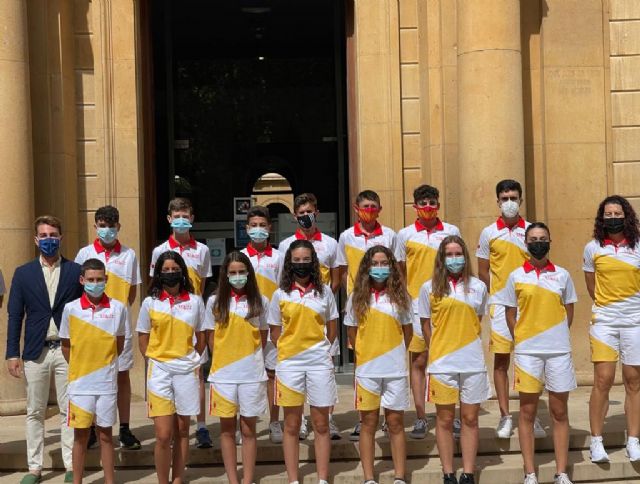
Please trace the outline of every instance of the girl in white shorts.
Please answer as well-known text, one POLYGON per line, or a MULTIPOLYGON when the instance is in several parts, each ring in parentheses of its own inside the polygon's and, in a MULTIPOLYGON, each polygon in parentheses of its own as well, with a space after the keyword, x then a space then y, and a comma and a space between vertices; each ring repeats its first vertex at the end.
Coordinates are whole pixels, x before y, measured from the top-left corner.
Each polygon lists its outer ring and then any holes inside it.
POLYGON ((473 484, 478 442, 478 417, 480 404, 492 396, 482 348, 480 320, 485 311, 487 288, 483 282, 472 276, 468 251, 464 242, 458 235, 445 237, 438 249, 432 278, 421 287, 418 300, 418 309, 424 336, 429 349, 427 399, 436 405, 436 441, 444 474, 443 479, 444 484, 458 484, 453 464, 454 448, 455 444, 453 430, 456 403, 460 403, 461 430, 460 438, 463 466, 459 484, 473 484))
POLYGON ((256 441, 256 421, 258 416, 265 413, 267 409, 266 385, 267 377, 264 364, 263 351, 267 336, 266 312, 269 302, 267 298, 260 295, 251 261, 245 254, 235 251, 227 255, 221 267, 217 295, 210 299, 213 328, 209 337, 210 345, 213 349, 211 371, 208 379, 210 383, 210 414, 220 418, 221 428, 221 451, 228 479, 231 484, 239 484, 235 435, 237 414, 240 413, 240 428, 242 435, 242 450, 243 478, 246 483, 253 483, 257 450, 256 441))
POLYGON ((499 303, 505 306, 505 316, 515 343, 515 388, 520 394, 520 413, 518 427, 519 439, 524 462, 525 484, 537 484, 534 459, 534 422, 537 412, 539 398, 544 389, 548 389, 556 465, 555 484, 572 484, 566 472, 567 468, 569 440, 568 401, 569 392, 577 387, 571 354, 570 329, 577 295, 569 273, 564 269, 551 263, 548 257, 550 246, 550 231, 544 223, 536 222, 528 226, 525 233, 525 241, 530 256, 523 266, 512 272, 507 281, 504 291, 500 293, 499 303))
POLYGON ((141 305, 136 328, 138 334, 140 351, 148 361, 147 372, 147 393, 148 415, 154 420, 155 436, 154 461, 159 482, 182 483, 187 456, 190 418, 200 412, 199 391, 199 371, 201 356, 205 346, 204 322, 205 308, 201 297, 194 294, 194 288, 189 278, 187 266, 178 252, 166 251, 159 256, 155 265, 148 296, 141 305), (172 480, 168 478, 172 468, 172 480))
POLYGON ((384 408, 386 426, 389 433, 394 470, 394 484, 405 484, 406 448, 404 426, 404 412, 409 406, 409 389, 406 359, 407 349, 413 335, 412 322, 412 304, 397 262, 391 250, 382 246, 375 246, 367 250, 360 264, 354 284, 354 289, 347 303, 344 323, 348 328, 349 340, 356 354, 355 387, 355 406, 361 416, 361 427, 359 443, 360 456, 363 468, 365 484, 374 484, 374 452, 375 434, 378 424, 380 407, 384 408))
POLYGON ((286 253, 279 287, 272 296, 268 316, 272 339, 277 348, 278 362, 276 366, 276 403, 284 409, 284 437, 283 441, 285 464, 289 481, 297 483, 299 456, 299 434, 305 397, 311 409, 317 472, 320 484, 327 483, 331 444, 329 432, 329 410, 338 401, 333 362, 330 352, 331 344, 336 339, 338 314, 334 296, 330 287, 322 284, 319 262, 312 244, 306 240, 296 240, 291 244, 286 253))

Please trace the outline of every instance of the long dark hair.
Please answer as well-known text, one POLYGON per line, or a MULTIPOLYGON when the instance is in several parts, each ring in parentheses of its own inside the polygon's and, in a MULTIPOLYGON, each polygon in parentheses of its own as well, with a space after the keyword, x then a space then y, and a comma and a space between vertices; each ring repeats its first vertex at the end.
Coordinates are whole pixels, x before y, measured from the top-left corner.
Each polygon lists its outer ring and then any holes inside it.
POLYGON ((291 255, 293 250, 300 248, 310 249, 311 253, 313 268, 310 277, 310 282, 315 286, 315 291, 322 295, 324 290, 321 275, 320 267, 317 255, 312 243, 307 240, 301 239, 291 243, 285 255, 282 273, 280 280, 280 289, 288 293, 291 291, 292 284, 294 283, 294 274, 292 268, 291 255))
POLYGON ((217 324, 224 325, 228 324, 230 303, 232 287, 227 276, 229 265, 233 262, 239 262, 243 264, 247 271, 247 282, 244 289, 248 304, 249 310, 246 319, 257 317, 265 310, 258 287, 254 269, 249 258, 244 254, 238 251, 233 251, 226 256, 220 269, 216 299, 213 306, 213 314, 217 324))
POLYGON ((180 282, 180 291, 186 291, 193 294, 194 293, 194 289, 189 277, 188 269, 181 255, 174 251, 166 251, 160 255, 155 263, 153 277, 148 291, 148 295, 155 298, 158 298, 162 292, 163 286, 160 277, 163 265, 166 260, 172 260, 178 264, 182 273, 182 279, 180 282))
POLYGON ((473 275, 471 267, 471 262, 468 250, 463 239, 455 234, 444 238, 441 242, 436 255, 435 264, 432 277, 432 294, 438 299, 448 296, 450 291, 448 276, 450 275, 449 271, 446 266, 446 246, 451 243, 456 243, 461 247, 465 261, 465 265, 460 275, 460 278, 464 285, 465 292, 468 292, 470 279, 473 275))
POLYGON ((607 239, 607 232, 604 225, 604 210, 606 205, 611 204, 617 204, 622 207, 624 214, 624 226, 623 233, 628 244, 632 247, 636 245, 640 240, 639 222, 635 211, 626 198, 618 195, 613 195, 605 198, 599 205, 594 225, 593 238, 599 242, 602 247, 606 238, 607 239))

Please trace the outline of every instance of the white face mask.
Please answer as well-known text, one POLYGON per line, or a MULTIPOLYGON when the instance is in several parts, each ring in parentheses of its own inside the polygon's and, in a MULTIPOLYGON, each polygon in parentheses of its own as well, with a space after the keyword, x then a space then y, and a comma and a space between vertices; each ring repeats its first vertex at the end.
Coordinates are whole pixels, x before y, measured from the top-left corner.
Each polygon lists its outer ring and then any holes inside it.
POLYGON ((519 211, 519 203, 515 201, 509 200, 501 203, 501 208, 502 213, 505 218, 514 218, 518 215, 519 211))

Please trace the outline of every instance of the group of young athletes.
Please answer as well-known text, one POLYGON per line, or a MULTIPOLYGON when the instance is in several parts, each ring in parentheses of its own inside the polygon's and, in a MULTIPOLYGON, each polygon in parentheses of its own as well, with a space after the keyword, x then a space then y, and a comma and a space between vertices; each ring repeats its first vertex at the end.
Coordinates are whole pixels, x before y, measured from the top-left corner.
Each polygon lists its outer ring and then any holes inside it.
MULTIPOLYGON (((534 439, 547 435, 536 416, 539 396, 547 388, 557 470, 555 484, 571 484, 567 471, 569 436, 567 400, 576 383, 571 354, 570 331, 576 294, 569 272, 549 260, 551 233, 543 222, 528 223, 519 214, 523 190, 516 180, 503 180, 495 187, 500 217, 482 231, 477 248, 478 277, 473 276, 469 251, 457 227, 439 219, 439 190, 426 184, 414 189, 415 222, 396 233, 376 220, 382 208, 379 196, 369 189, 358 194, 354 204, 358 221, 335 240, 317 229, 318 203, 313 194, 298 195, 293 204, 298 230, 275 249, 269 242, 271 223, 267 208, 252 206, 247 215, 248 247, 225 255, 215 293, 205 303, 201 296, 211 271, 209 250, 189 233, 195 217, 189 200, 178 198, 170 201, 167 218, 173 234, 152 252, 150 289, 132 329, 127 308, 135 298, 140 276, 135 252, 118 241, 119 215, 110 205, 95 212, 97 239, 79 252, 76 261, 82 265, 83 296, 65 307, 60 334, 69 369, 69 425, 75 428, 73 455, 74 476, 82 479, 86 449, 96 428, 106 483, 115 482, 111 429, 120 410, 120 441, 130 449, 141 446, 128 428, 132 355, 132 330, 138 333, 139 348, 147 362, 147 404, 155 429, 155 464, 159 483, 183 483, 191 417, 198 416, 197 440, 200 447, 212 446, 205 422, 203 365, 211 357, 209 414, 220 418, 220 446, 229 483, 238 483, 237 444, 241 443, 244 484, 254 482, 257 418, 268 412, 270 440, 282 444, 288 481, 298 483, 299 441, 308 435, 304 407, 308 403, 319 484, 328 483, 331 440, 342 438, 331 414, 338 400, 333 359, 339 350, 336 293, 343 286, 347 295, 343 320, 355 359, 355 408, 360 416, 349 438, 359 441, 364 483, 374 484, 374 437, 384 408, 384 429, 390 441, 396 484, 405 483, 406 462, 404 419, 412 391, 417 418, 409 437, 422 439, 428 430, 424 400, 436 404, 435 433, 445 484, 474 484, 480 404, 492 395, 481 339, 481 319, 488 313, 491 326, 490 348, 495 357, 493 380, 501 414, 496 437, 510 438, 513 426, 509 408, 509 364, 514 352, 515 388, 521 396, 518 429, 525 470, 524 484, 537 484, 534 466, 534 439), (458 480, 453 460, 456 438, 460 441, 463 471, 458 480)), ((593 235, 584 252, 584 271, 588 291, 594 301, 590 333, 595 382, 590 400, 591 460, 608 462, 601 435, 617 361, 621 360, 626 391, 627 453, 632 462, 640 460, 640 237, 636 214, 627 200, 615 195, 599 203, 593 235)))

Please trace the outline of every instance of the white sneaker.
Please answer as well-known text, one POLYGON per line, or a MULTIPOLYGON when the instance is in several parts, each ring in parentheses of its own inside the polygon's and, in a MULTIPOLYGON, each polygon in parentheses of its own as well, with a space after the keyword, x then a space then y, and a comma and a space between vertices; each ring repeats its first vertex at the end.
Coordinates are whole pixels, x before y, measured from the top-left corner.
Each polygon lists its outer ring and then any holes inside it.
POLYGON ((453 437, 456 439, 460 439, 461 431, 461 421, 458 417, 453 420, 453 437))
POLYGON ((626 448, 626 452, 629 459, 632 462, 640 461, 640 440, 636 437, 628 437, 626 448))
POLYGON ((330 439, 333 440, 340 440, 341 438, 340 430, 332 417, 330 417, 329 420, 329 431, 330 439))
POLYGON ((329 484, 327 480, 321 479, 318 482, 318 484, 329 484))
POLYGON ((269 438, 272 443, 277 444, 281 444, 283 441, 283 433, 281 425, 279 421, 275 421, 270 423, 269 428, 269 438))
POLYGON ((548 435, 547 434, 540 421, 536 416, 534 423, 534 436, 536 439, 540 439, 544 438, 548 435))
POLYGON ((558 473, 560 474, 555 474, 554 479, 554 484, 573 484, 566 473, 558 473))
POLYGON ((602 463, 609 462, 609 457, 607 453, 604 448, 603 443, 602 436, 592 436, 590 446, 590 456, 592 463, 602 463))
POLYGON ((529 473, 531 474, 526 474, 524 478, 523 484, 538 484, 538 481, 536 476, 535 473, 529 473))
POLYGON ((512 415, 506 415, 501 418, 498 425, 496 429, 496 433, 497 437, 502 439, 506 439, 510 438, 512 433, 513 428, 512 415))
POLYGON ((308 430, 308 425, 307 420, 303 415, 299 432, 299 440, 306 440, 308 436, 309 431, 308 430))

